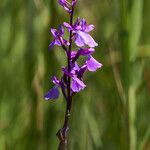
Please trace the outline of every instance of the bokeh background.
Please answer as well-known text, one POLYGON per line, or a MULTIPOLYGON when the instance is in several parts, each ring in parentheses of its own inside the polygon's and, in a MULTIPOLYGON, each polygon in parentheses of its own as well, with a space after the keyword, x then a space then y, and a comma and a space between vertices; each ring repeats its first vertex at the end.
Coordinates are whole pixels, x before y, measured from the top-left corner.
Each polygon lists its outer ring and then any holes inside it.
MULTIPOLYGON (((87 18, 88 23, 93 23, 96 27, 92 34, 95 39, 99 44, 94 55, 103 65, 103 68, 95 73, 88 73, 85 77, 85 81, 87 85, 86 89, 74 97, 70 123, 69 146, 69 150, 150 150, 150 54, 150 0, 79 0, 74 19, 78 16, 87 18)), ((62 96, 56 101, 44 101, 43 96, 51 87, 50 76, 54 75, 61 76, 61 71, 60 67, 65 64, 63 51, 59 48, 55 47, 50 53, 47 48, 52 38, 49 31, 51 27, 55 28, 64 21, 68 22, 69 15, 57 4, 57 0, 0 0, 0 150, 56 150, 58 145, 58 141, 56 133, 63 123, 65 110, 65 102, 62 96)))

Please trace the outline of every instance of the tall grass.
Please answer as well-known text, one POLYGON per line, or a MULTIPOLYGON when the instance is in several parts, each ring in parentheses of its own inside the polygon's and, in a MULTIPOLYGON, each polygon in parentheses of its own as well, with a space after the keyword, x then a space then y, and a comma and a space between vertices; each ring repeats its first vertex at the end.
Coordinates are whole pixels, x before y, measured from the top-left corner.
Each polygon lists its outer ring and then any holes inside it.
POLYGON ((120 48, 122 56, 122 77, 124 85, 125 92, 127 97, 126 102, 127 123, 128 141, 128 148, 131 150, 136 150, 137 148, 137 140, 136 121, 136 102, 137 100, 136 95, 136 91, 138 87, 142 80, 141 76, 143 71, 143 66, 141 62, 142 61, 139 61, 137 57, 138 53, 138 46, 140 38, 142 26, 143 1, 141 0, 133 0, 129 1, 125 0, 121 0, 120 3, 120 7, 121 21, 120 25, 121 35, 120 33, 121 48, 120 48))

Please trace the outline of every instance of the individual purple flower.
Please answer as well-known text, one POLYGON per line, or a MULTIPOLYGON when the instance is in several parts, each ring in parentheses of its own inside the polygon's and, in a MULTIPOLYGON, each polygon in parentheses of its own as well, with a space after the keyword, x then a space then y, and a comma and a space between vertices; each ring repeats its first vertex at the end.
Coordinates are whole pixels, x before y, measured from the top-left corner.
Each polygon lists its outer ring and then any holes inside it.
POLYGON ((51 32, 54 38, 54 39, 49 46, 49 50, 50 49, 55 45, 60 46, 65 45, 69 45, 69 42, 66 40, 62 38, 64 37, 62 37, 64 34, 64 30, 63 26, 60 25, 58 29, 58 31, 55 29, 51 29, 51 32))
POLYGON ((73 72, 71 73, 75 75, 72 76, 71 88, 73 92, 79 92, 85 88, 86 86, 82 80, 82 77, 84 72, 80 71, 84 69, 82 67, 80 68, 77 63, 75 63, 73 68, 71 72, 73 72))
POLYGON ((98 46, 98 45, 90 35, 89 32, 93 30, 94 29, 94 25, 90 24, 92 25, 87 25, 86 20, 84 18, 80 20, 79 18, 78 18, 73 26, 69 26, 71 25, 65 22, 64 25, 69 31, 73 31, 75 40, 75 44, 80 47, 83 47, 85 44, 88 45, 88 46, 94 48, 92 47, 98 46))
POLYGON ((58 0, 59 4, 69 13, 73 12, 72 11, 72 7, 74 7, 77 1, 78 0, 72 0, 72 3, 71 3, 66 0, 58 0))
POLYGON ((80 68, 77 63, 75 63, 72 68, 71 72, 69 73, 66 67, 65 69, 63 66, 62 70, 66 75, 71 77, 72 79, 71 86, 71 90, 74 92, 79 92, 85 88, 87 86, 83 83, 82 78, 84 72, 80 70, 83 70, 83 68, 80 68))
POLYGON ((59 96, 59 92, 58 88, 61 86, 61 82, 54 76, 52 79, 52 81, 55 85, 50 89, 51 90, 47 92, 44 97, 46 99, 44 100, 48 100, 57 99, 59 96))
POLYGON ((71 13, 71 9, 70 8, 71 4, 66 0, 58 0, 59 4, 69 13, 71 13))
POLYGON ((86 65, 88 70, 93 72, 102 67, 102 64, 100 63, 96 60, 90 55, 89 55, 86 61, 86 65))

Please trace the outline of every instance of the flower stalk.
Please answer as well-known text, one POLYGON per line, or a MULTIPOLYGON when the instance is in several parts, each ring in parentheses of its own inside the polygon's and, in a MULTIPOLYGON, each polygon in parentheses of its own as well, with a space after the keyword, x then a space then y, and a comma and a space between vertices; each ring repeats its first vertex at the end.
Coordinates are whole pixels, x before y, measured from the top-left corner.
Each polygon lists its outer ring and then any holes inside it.
MULTIPOLYGON (((67 103, 65 115, 65 118, 63 128, 58 131, 57 134, 58 137, 60 141, 59 148, 57 149, 62 150, 67 150, 67 134, 66 134, 69 129, 68 125, 70 114, 72 102, 71 87, 71 78, 69 75, 67 82, 67 92, 68 94, 66 103, 67 101, 67 103)), ((72 42, 72 31, 70 31, 69 42, 70 43, 68 52, 67 56, 68 64, 68 71, 70 74, 71 70, 71 58, 72 42)), ((70 26, 74 25, 73 24, 73 14, 74 10, 72 6, 72 10, 70 16, 70 26)))
POLYGON ((60 25, 58 30, 54 29, 51 29, 51 32, 54 38, 54 39, 49 46, 50 50, 54 45, 61 46, 64 51, 66 54, 67 63, 67 67, 62 67, 63 76, 60 80, 55 77, 55 75, 52 79, 53 84, 54 82, 54 87, 44 96, 46 101, 47 100, 51 100, 56 99, 59 97, 59 92, 58 88, 60 87, 63 95, 66 101, 66 107, 64 123, 62 128, 58 130, 57 134, 56 134, 60 142, 58 148, 58 150, 67 150, 68 148, 68 144, 67 135, 69 128, 69 124, 68 126, 69 121, 72 103, 73 96, 77 93, 84 89, 86 86, 83 81, 83 76, 84 74, 87 70, 93 72, 102 67, 102 64, 95 60, 91 55, 94 51, 94 47, 98 45, 90 35, 89 32, 94 29, 94 25, 87 25, 86 21, 83 17, 83 19, 77 18, 76 22, 74 24, 73 20, 74 10, 77 0, 71 0, 73 1, 69 2, 66 0, 58 0, 59 4, 69 13, 70 18, 70 22, 68 23, 64 22, 63 25, 60 25), (77 62, 81 55, 85 57, 85 63, 80 67, 77 62), (63 38, 64 32, 64 27, 68 30, 69 34, 69 39, 68 41, 63 38), (77 50, 73 51, 72 52, 72 47, 73 41, 77 47, 77 50))

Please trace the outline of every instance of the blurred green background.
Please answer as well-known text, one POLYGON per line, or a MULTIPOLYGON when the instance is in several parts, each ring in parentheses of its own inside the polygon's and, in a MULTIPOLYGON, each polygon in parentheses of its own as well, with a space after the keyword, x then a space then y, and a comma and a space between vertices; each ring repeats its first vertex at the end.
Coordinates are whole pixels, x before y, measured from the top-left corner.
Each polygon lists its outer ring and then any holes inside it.
MULTIPOLYGON (((94 55, 103 65, 103 68, 95 73, 88 73, 85 77, 85 81, 87 85, 86 89, 74 97, 70 123, 69 142, 69 150, 150 150, 150 54, 150 0, 80 0, 76 8, 75 19, 78 16, 87 18, 88 23, 93 23, 96 27, 92 35, 99 44, 94 55)), ((58 141, 56 133, 63 123, 65 110, 65 102, 62 96, 56 101, 44 101, 43 96, 51 87, 50 76, 55 75, 61 76, 60 66, 65 64, 63 51, 55 47, 52 52, 48 52, 48 46, 52 38, 49 31, 51 27, 55 28, 64 21, 68 21, 68 14, 57 4, 57 0, 0 0, 0 150, 56 150, 58 145, 58 141)))

